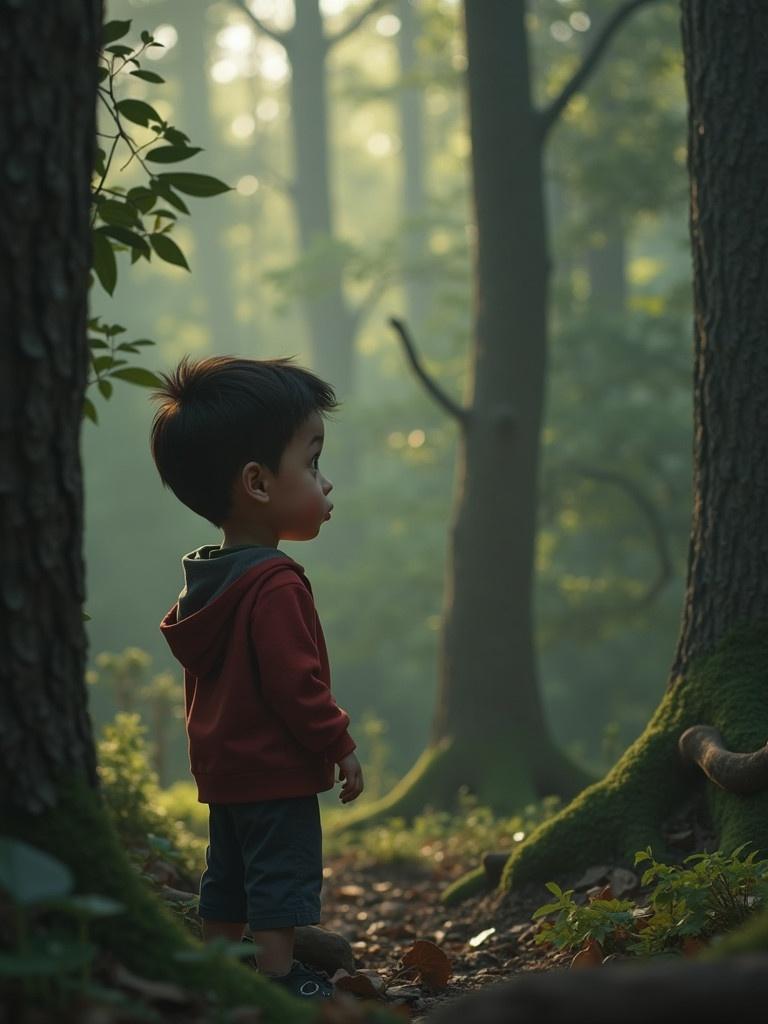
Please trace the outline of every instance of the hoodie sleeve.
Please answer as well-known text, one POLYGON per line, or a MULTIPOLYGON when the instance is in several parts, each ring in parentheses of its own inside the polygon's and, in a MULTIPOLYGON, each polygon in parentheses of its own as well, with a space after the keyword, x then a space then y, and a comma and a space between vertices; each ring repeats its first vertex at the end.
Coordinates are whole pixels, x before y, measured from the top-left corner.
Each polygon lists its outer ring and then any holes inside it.
POLYGON ((349 716, 333 699, 329 684, 322 678, 322 665, 314 630, 315 612, 312 596, 303 584, 298 581, 281 585, 264 592, 257 601, 251 621, 251 635, 257 660, 264 699, 280 717, 298 742, 315 753, 323 753, 330 761, 337 762, 354 750, 356 745, 348 732, 349 716))

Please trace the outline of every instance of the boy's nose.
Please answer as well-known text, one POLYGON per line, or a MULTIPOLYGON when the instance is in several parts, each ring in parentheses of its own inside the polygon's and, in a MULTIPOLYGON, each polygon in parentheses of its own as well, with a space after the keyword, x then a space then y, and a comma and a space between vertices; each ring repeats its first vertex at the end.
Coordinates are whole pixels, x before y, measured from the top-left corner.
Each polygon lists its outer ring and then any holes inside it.
POLYGON ((333 485, 331 481, 324 477, 324 483, 323 490, 326 495, 333 489, 333 485))

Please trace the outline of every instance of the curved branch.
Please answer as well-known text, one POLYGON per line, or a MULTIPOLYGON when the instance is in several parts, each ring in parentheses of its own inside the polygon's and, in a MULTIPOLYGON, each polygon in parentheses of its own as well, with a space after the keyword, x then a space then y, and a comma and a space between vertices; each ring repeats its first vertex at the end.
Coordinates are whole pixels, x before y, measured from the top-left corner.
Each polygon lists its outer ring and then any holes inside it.
POLYGON ((632 479, 617 471, 607 470, 576 464, 572 469, 584 476, 620 487, 637 505, 647 520, 659 560, 659 568, 657 576, 639 602, 639 607, 646 607, 651 604, 673 576, 674 569, 668 541, 658 510, 651 500, 632 479))
POLYGON ((444 409, 463 426, 468 420, 468 410, 456 402, 429 376, 422 364, 405 322, 392 316, 388 322, 399 335, 402 341, 406 355, 414 371, 428 392, 440 406, 444 409))
POLYGON ((729 792, 745 795, 768 789, 768 743, 757 751, 750 753, 731 752, 725 746, 720 732, 715 728, 704 725, 695 725, 684 731, 678 741, 679 752, 684 761, 698 765, 707 777, 718 786, 729 792))
POLYGON ((598 65, 601 58, 611 39, 627 18, 639 8, 655 0, 629 0, 616 11, 606 22, 580 66, 565 85, 557 97, 540 114, 542 126, 542 135, 546 136, 572 98, 585 84, 598 65))
POLYGON ((231 2, 243 12, 257 29, 287 49, 290 36, 290 31, 281 31, 271 28, 259 17, 252 12, 248 6, 245 0, 231 0, 231 2))
POLYGON ((354 17, 350 21, 345 27, 333 35, 326 37, 326 48, 330 49, 354 33, 364 22, 367 18, 390 2, 390 0, 371 0, 367 6, 359 13, 354 17))

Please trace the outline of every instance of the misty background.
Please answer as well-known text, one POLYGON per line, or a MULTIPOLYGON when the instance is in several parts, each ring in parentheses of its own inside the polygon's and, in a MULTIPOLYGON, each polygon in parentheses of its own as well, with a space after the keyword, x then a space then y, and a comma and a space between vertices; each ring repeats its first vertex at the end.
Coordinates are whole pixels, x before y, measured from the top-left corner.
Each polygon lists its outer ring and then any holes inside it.
MULTIPOLYGON (((167 371, 184 355, 232 354, 256 359, 292 355, 337 386, 343 405, 327 425, 322 468, 334 483, 334 518, 313 542, 280 546, 307 569, 328 643, 336 700, 349 711, 373 797, 391 785, 426 747, 436 695, 436 662, 455 471, 456 424, 431 402, 408 365, 387 317, 406 317, 430 373, 457 399, 465 395, 473 286, 470 259, 473 236, 461 5, 451 0, 392 0, 326 53, 327 125, 315 121, 301 136, 328 150, 330 200, 326 209, 310 160, 297 175, 292 129, 316 96, 291 101, 291 66, 281 45, 257 27, 235 0, 109 0, 107 19, 132 19, 131 40, 146 28, 165 46, 142 59, 167 80, 164 86, 126 78, 121 95, 145 99, 204 151, 179 169, 214 175, 234 187, 222 197, 189 201, 192 216, 173 229, 192 274, 159 261, 131 265, 123 253, 114 298, 93 285, 91 314, 126 327, 125 339, 152 338, 140 364, 167 371), (314 346, 305 311, 315 309, 354 337, 352 367, 314 346), (302 218, 330 223, 331 231, 302 237, 302 218)), ((543 436, 535 605, 542 694, 554 737, 565 750, 593 771, 603 771, 642 730, 662 692, 678 628, 690 515, 691 298, 685 162, 685 101, 677 10, 660 4, 624 26, 585 91, 573 100, 549 142, 545 169, 553 268, 547 408, 543 436)), ((220 542, 221 534, 162 488, 147 444, 154 407, 147 390, 118 382, 109 403, 96 396, 100 425, 84 422, 87 589, 93 716, 99 726, 117 710, 102 652, 146 651, 143 684, 164 673, 182 677, 157 627, 183 586, 181 555, 201 545, 220 542)), ((562 87, 615 2, 533 0, 527 16, 534 95, 541 105, 562 87)), ((188 778, 183 721, 174 719, 163 783, 188 778)), ((249 9, 270 28, 287 29, 295 16, 289 0, 251 0, 249 9)), ((365 5, 344 0, 320 0, 325 33, 341 31, 365 5)), ((127 189, 143 180, 134 163, 118 179, 127 189)), ((142 696, 135 702, 151 725, 150 707, 142 696)), ((510 132, 499 97, 499 132, 510 132)))

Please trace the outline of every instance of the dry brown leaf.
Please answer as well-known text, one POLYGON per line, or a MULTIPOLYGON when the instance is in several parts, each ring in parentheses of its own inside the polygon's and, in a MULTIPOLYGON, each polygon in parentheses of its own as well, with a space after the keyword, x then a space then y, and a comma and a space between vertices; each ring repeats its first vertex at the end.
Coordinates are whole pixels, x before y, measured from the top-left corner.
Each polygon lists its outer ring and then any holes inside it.
POLYGON ((441 948, 428 940, 418 940, 401 958, 403 965, 416 968, 425 984, 432 988, 444 988, 452 972, 452 962, 441 948))
POLYGON ((601 945, 596 941, 590 938, 582 950, 576 954, 571 962, 571 968, 583 968, 596 967, 601 965, 604 958, 604 954, 601 945))
POLYGON ((692 957, 696 955, 707 946, 706 942, 700 938, 689 936, 684 938, 681 948, 682 952, 685 957, 692 957))
POLYGON ((347 975, 338 979, 335 983, 337 991, 342 991, 351 993, 364 998, 375 999, 379 997, 384 987, 382 980, 378 979, 379 983, 378 987, 367 973, 358 972, 353 975, 347 975))

